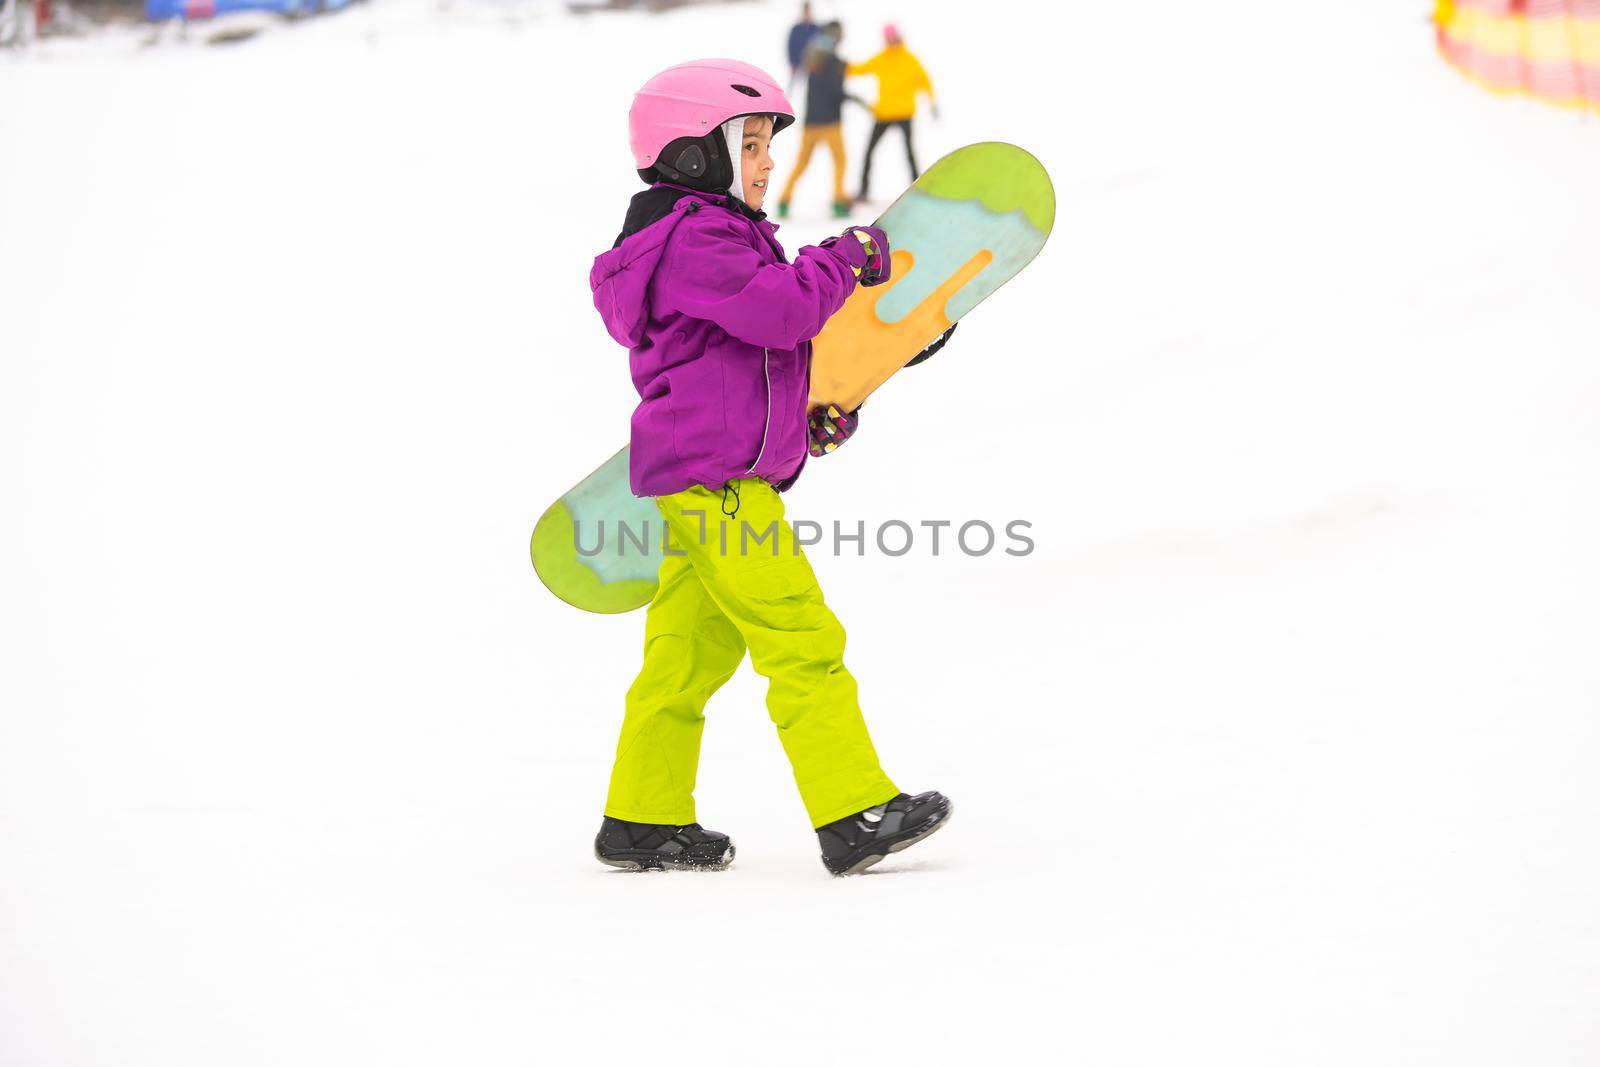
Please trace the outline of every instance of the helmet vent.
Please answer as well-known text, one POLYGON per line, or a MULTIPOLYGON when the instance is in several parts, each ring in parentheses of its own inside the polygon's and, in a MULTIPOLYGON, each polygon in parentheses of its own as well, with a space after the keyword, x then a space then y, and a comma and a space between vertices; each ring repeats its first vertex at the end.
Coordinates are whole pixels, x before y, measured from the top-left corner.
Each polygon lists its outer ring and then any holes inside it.
POLYGON ((755 89, 746 85, 732 84, 731 88, 749 97, 759 97, 761 94, 755 89))

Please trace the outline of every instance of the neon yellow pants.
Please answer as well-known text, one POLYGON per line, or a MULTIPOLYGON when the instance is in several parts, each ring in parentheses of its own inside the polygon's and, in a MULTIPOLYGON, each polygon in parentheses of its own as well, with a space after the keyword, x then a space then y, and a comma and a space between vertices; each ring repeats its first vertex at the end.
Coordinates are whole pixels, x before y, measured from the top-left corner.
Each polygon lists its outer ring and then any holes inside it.
POLYGON ((767 705, 814 828, 889 800, 900 792, 881 768, 858 705, 856 682, 843 664, 845 630, 826 605, 814 573, 797 546, 777 492, 761 479, 745 478, 733 483, 739 494, 736 517, 724 515, 724 492, 699 486, 655 500, 670 532, 657 592, 647 610, 643 666, 629 691, 606 807, 608 816, 635 822, 681 825, 696 821, 694 791, 706 700, 734 674, 748 648, 755 669, 768 679, 767 705))

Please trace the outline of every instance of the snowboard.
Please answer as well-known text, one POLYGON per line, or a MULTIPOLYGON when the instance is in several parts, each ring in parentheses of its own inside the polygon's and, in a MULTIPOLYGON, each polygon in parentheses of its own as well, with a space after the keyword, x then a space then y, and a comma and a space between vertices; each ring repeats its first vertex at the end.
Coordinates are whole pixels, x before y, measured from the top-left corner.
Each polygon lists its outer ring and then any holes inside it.
MULTIPOLYGON (((877 287, 858 287, 812 343, 810 406, 831 403, 850 412, 946 330, 1023 269, 1043 249, 1054 222, 1055 193, 1044 167, 1027 151, 1004 142, 985 142, 962 147, 938 160, 875 221, 890 238, 892 264, 890 281, 877 287)), ((646 605, 655 593, 662 550, 659 540, 663 525, 652 498, 634 496, 630 489, 628 447, 624 447, 546 509, 534 528, 530 549, 537 576, 552 593, 573 606, 596 613, 621 613, 646 605)))

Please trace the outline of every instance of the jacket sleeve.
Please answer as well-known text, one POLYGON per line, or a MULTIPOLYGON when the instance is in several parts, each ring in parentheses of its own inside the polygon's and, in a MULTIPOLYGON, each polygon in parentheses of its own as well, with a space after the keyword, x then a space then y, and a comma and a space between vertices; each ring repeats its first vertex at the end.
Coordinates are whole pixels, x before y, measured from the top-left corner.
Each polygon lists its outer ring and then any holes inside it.
POLYGON ((807 24, 801 23, 791 27, 787 42, 787 51, 791 67, 798 66, 802 57, 807 43, 811 35, 810 28, 807 24))
POLYGON ((846 63, 846 74, 852 76, 872 74, 878 71, 882 55, 881 53, 862 63, 846 63))
POLYGON ((793 264, 766 263, 748 242, 746 233, 734 219, 716 219, 713 212, 700 212, 680 225, 669 241, 659 270, 666 283, 655 286, 658 309, 711 321, 737 339, 761 347, 787 349, 816 336, 854 290, 857 282, 853 267, 865 264, 865 253, 856 240, 802 248, 793 264), (863 262, 853 263, 852 254, 863 262))

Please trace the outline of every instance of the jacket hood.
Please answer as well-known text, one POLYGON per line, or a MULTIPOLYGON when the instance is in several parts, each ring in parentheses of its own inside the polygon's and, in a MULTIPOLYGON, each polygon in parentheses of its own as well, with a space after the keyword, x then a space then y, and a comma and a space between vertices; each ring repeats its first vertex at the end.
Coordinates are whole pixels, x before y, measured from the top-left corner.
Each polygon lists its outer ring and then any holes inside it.
MULTIPOLYGON (((685 217, 705 206, 733 206, 736 211, 744 205, 727 197, 660 184, 638 194, 631 200, 624 226, 613 248, 596 257, 589 276, 594 303, 613 339, 631 350, 642 342, 648 318, 650 286, 672 233, 685 217)), ((764 218, 763 214, 744 211, 753 217, 764 218)))
MULTIPOLYGON (((613 339, 631 349, 642 341, 647 320, 649 288, 669 238, 692 205, 698 207, 697 198, 685 194, 671 204, 663 214, 631 233, 626 227, 613 248, 596 257, 590 273, 590 282, 594 303, 613 339)), ((656 190, 638 195, 643 198, 656 190)), ((635 213, 630 210, 630 221, 635 213)))

